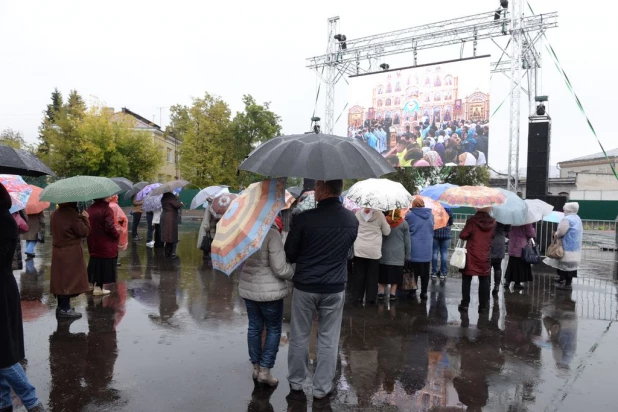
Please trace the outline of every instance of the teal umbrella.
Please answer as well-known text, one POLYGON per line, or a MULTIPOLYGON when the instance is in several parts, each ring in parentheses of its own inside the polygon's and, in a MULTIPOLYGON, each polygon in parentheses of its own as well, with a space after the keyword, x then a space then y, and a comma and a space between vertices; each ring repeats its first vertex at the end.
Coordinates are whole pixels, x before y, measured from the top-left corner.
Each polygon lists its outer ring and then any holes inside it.
POLYGON ((521 226, 527 223, 528 206, 524 200, 519 197, 516 193, 502 189, 497 189, 500 191, 506 196, 507 200, 505 204, 493 207, 493 215, 497 222, 507 225, 521 226))
POLYGON ((60 180, 49 185, 43 190, 40 196, 40 200, 56 203, 79 202, 83 202, 95 199, 104 198, 121 192, 121 188, 111 180, 105 177, 85 176, 77 176, 60 180))

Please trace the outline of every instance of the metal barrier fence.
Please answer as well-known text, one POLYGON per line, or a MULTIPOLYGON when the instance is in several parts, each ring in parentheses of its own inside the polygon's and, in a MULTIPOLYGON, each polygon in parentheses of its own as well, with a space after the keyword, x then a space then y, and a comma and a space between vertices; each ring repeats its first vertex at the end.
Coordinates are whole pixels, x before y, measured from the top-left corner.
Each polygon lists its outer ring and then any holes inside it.
MULTIPOLYGON (((615 221, 594 220, 582 220, 584 228, 583 240, 582 259, 591 261, 612 262, 618 261, 618 251, 616 243, 616 227, 617 225, 615 221)), ((551 242, 551 238, 557 227, 556 223, 541 221, 536 224, 536 239, 540 246, 540 252, 544 254, 547 245, 551 242)), ((468 214, 460 214, 454 213, 452 230, 453 234, 451 241, 451 251, 455 247, 459 233, 463 228, 467 219, 472 215, 468 214)))

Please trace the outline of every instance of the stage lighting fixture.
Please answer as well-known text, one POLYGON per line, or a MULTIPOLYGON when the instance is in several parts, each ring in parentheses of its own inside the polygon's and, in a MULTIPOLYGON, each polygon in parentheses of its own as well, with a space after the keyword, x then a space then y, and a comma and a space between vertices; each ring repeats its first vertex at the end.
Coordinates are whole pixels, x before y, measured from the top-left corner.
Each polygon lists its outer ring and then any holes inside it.
POLYGON ((341 49, 343 50, 347 49, 347 42, 346 44, 347 37, 343 34, 338 34, 333 37, 341 44, 339 44, 341 49))
POLYGON ((508 7, 508 0, 500 0, 500 5, 505 9, 509 8, 508 7))
POLYGON ((494 16, 494 20, 500 20, 501 14, 501 9, 497 9, 494 16))
POLYGON ((312 117, 311 120, 313 122, 320 122, 321 118, 316 116, 317 117, 312 117))
POLYGON ((381 69, 385 71, 389 69, 391 67, 388 64, 384 63, 379 66, 381 69))
POLYGON ((537 106, 536 113, 539 116, 543 116, 546 114, 546 110, 545 105, 541 103, 537 106))

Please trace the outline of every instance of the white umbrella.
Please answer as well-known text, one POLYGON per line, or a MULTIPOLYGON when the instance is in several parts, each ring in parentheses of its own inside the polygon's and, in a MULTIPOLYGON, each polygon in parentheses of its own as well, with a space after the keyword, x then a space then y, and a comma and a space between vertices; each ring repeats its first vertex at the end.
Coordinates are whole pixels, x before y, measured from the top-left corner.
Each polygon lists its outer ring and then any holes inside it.
POLYGON ((190 206, 190 209, 195 209, 216 197, 217 195, 225 193, 229 193, 228 186, 210 186, 201 190, 193 199, 190 206))
POLYGON ((527 212, 526 223, 533 223, 537 222, 541 220, 552 212, 554 208, 553 206, 541 200, 537 199, 526 199, 525 202, 527 204, 528 208, 527 212))
POLYGON ((346 197, 361 207, 385 211, 397 209, 409 208, 412 201, 413 197, 405 188, 401 183, 396 182, 386 179, 367 179, 353 185, 349 190, 346 197))

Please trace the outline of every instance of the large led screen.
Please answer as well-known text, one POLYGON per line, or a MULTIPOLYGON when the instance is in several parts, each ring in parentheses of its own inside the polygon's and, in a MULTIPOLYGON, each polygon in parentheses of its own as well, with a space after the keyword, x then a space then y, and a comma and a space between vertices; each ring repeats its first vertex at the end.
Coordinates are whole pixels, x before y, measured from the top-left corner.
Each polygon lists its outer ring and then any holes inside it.
POLYGON ((352 77, 349 88, 348 135, 363 141, 380 153, 395 167, 460 166, 474 166, 487 164, 490 108, 490 57, 481 57, 392 70, 352 77))

